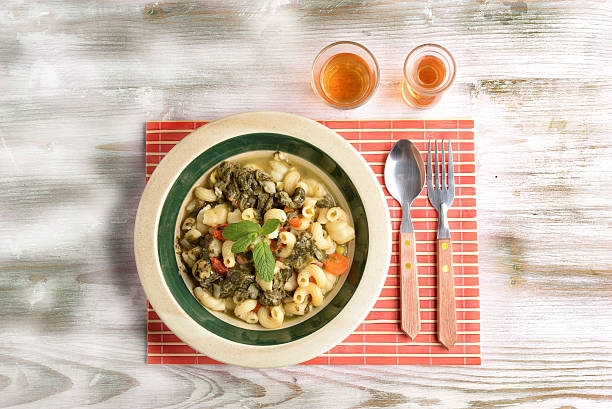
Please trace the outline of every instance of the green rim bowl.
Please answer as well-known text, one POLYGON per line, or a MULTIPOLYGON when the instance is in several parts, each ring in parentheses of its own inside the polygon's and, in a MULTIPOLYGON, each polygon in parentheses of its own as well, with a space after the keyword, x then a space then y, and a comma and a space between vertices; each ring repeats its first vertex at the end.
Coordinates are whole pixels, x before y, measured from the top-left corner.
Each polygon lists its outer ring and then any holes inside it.
POLYGON ((145 188, 137 213, 134 237, 135 256, 140 279, 151 304, 164 323, 182 340, 198 351, 222 362, 249 367, 276 367, 300 363, 327 351, 347 337, 364 319, 376 301, 384 284, 391 254, 391 230, 387 204, 380 186, 370 167, 356 150, 338 134, 311 120, 291 114, 275 112, 251 112, 231 116, 209 123, 190 134, 174 147, 159 164, 145 188), (326 298, 326 305, 295 321, 286 321, 280 329, 272 330, 242 323, 223 314, 212 312, 201 306, 192 294, 188 275, 179 271, 179 262, 174 249, 176 230, 186 199, 196 184, 221 161, 262 151, 272 152, 278 150, 285 152, 296 158, 324 179, 351 214, 355 225, 356 238, 350 249, 352 260, 350 269, 326 298))

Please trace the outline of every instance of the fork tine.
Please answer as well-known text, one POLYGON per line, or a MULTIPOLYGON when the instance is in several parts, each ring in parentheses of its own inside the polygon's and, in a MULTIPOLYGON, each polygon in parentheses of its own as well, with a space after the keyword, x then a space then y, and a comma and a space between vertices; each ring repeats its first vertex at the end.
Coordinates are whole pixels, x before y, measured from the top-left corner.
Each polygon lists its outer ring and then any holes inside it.
POLYGON ((446 180, 445 171, 445 154, 444 145, 444 141, 443 139, 441 143, 442 145, 441 166, 441 190, 447 190, 446 180))
POLYGON ((428 146, 427 163, 426 174, 427 180, 428 192, 432 190, 433 190, 432 175, 431 146, 431 141, 429 141, 428 146))
POLYGON ((448 149, 448 184, 449 190, 454 193, 454 172, 453 165, 452 148, 452 144, 449 140, 448 149))
POLYGON ((440 188, 439 181, 439 171, 438 152, 438 148, 437 139, 435 142, 435 156, 434 183, 434 187, 436 191, 440 188))

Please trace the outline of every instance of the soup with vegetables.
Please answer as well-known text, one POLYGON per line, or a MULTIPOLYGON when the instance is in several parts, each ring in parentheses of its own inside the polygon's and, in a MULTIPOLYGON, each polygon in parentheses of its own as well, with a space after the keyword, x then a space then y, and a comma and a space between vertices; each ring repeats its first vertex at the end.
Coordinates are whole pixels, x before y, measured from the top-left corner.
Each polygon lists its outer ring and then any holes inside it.
POLYGON ((203 306, 211 310, 227 312, 248 323, 271 329, 280 327, 287 317, 301 316, 324 303, 325 296, 331 291, 339 277, 349 270, 348 245, 354 240, 355 232, 348 211, 340 206, 321 180, 308 176, 307 170, 291 163, 284 153, 278 152, 256 163, 223 162, 216 167, 202 185, 195 187, 192 200, 188 202, 176 242, 177 252, 197 284, 192 293, 203 306))

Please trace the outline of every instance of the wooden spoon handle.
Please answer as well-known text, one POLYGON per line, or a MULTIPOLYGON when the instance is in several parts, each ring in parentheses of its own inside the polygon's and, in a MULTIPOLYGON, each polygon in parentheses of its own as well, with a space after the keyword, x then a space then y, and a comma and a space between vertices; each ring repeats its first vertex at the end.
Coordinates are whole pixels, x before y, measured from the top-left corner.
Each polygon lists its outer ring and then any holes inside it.
POLYGON ((438 284, 438 339, 440 343, 450 350, 456 342, 456 311, 454 281, 452 258, 452 244, 450 239, 437 239, 437 262, 438 284))
POLYGON ((401 329, 413 340, 421 329, 418 287, 416 249, 415 232, 409 233, 400 233, 400 245, 401 301, 401 329))

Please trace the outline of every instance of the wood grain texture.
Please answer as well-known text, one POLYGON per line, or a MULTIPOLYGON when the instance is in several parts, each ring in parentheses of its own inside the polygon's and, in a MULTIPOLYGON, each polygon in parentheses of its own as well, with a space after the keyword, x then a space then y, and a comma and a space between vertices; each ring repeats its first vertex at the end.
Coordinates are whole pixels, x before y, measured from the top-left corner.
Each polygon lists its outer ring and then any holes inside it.
MULTIPOLYGON (((401 289, 401 329, 413 340, 421 329, 420 312, 418 288, 417 259, 415 233, 411 232, 409 233, 400 233, 400 238, 399 242, 400 250, 400 271, 401 279, 400 283, 401 289)), ((403 211, 410 211, 409 206, 403 211)))
POLYGON ((612 10, 609 2, 547 1, 465 1, 455 2, 238 0, 201 2, 43 1, 6 1, 0 12, 0 284, 0 407, 203 407, 298 407, 315 404, 326 407, 609 408, 612 404, 612 206, 612 165, 612 72, 608 69, 612 54, 612 10), (283 110, 315 118, 475 117, 477 130, 477 166, 482 318, 483 368, 443 367, 295 367, 267 371, 227 367, 145 366, 144 296, 136 274, 131 246, 134 215, 144 184, 144 120, 210 118, 253 109, 283 110), (311 91, 308 78, 311 61, 322 46, 342 38, 362 42, 375 53, 381 67, 381 86, 368 104, 351 111, 338 111, 325 105, 311 91), (401 63, 414 45, 437 41, 452 51, 458 66, 456 81, 436 107, 423 113, 409 110, 400 99, 401 63))
POLYGON ((437 288, 438 292, 437 303, 437 336, 440 343, 450 350, 457 340, 456 309, 453 261, 452 256, 452 243, 450 239, 438 239, 436 243, 436 254, 437 288))

